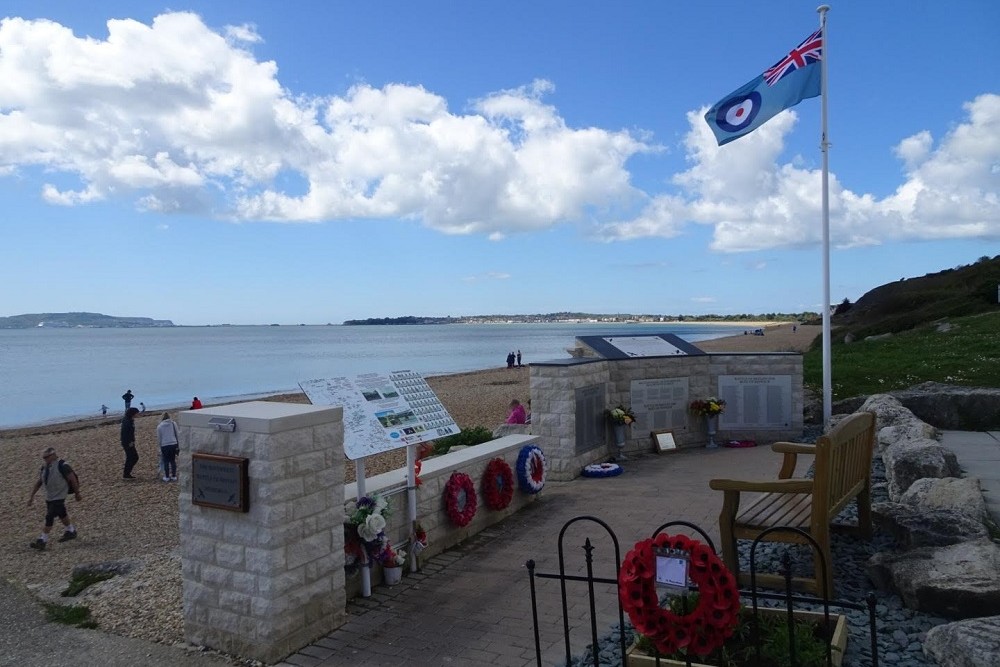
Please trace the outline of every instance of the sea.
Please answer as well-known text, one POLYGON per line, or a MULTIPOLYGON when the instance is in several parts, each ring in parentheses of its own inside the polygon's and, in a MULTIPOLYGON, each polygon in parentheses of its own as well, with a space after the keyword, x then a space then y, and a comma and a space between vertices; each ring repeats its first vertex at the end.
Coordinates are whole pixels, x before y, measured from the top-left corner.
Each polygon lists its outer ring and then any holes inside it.
POLYGON ((746 325, 721 323, 617 323, 563 322, 545 323, 344 326, 338 325, 292 326, 224 326, 145 328, 44 328, 0 330, 0 429, 99 417, 104 404, 111 416, 120 416, 125 407, 121 395, 131 388, 134 406, 144 403, 148 411, 187 406, 196 395, 206 406, 297 390, 300 381, 411 369, 427 376, 465 372, 505 366, 507 353, 520 350, 523 364, 567 358, 577 336, 672 333, 692 343, 742 332, 746 325))

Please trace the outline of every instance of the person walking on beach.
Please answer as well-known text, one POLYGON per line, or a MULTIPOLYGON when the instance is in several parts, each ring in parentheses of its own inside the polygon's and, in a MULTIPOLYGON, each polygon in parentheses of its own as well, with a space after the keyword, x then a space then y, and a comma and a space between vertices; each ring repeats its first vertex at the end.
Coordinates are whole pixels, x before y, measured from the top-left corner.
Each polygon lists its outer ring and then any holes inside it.
POLYGON ((102 414, 102 416, 106 416, 107 414, 108 407, 106 405, 102 404, 101 408, 102 414))
POLYGON ((516 358, 516 363, 517 367, 522 367, 522 358, 521 351, 517 349, 516 358))
POLYGON ((176 424, 170 417, 169 413, 164 412, 160 423, 157 427, 157 437, 161 452, 163 473, 162 482, 177 481, 177 474, 176 459, 179 448, 179 439, 176 424))
POLYGON ((137 408, 130 407, 126 411, 121 423, 121 445, 125 453, 125 457, 123 473, 123 479, 134 479, 131 473, 139 458, 136 448, 136 443, 134 416, 140 412, 137 408))
POLYGON ((144 413, 146 410, 146 408, 143 401, 139 403, 140 407, 140 413, 144 413))
POLYGON ((507 356, 506 360, 507 364, 507 368, 513 368, 515 361, 515 355, 512 350, 507 356))
POLYGON ((42 454, 44 463, 32 488, 27 503, 29 507, 33 504, 34 497, 38 490, 44 486, 46 491, 46 512, 44 524, 40 536, 30 543, 30 547, 39 550, 44 550, 48 543, 49 535, 54 524, 54 520, 58 517, 65 527, 64 533, 57 541, 64 542, 77 538, 77 532, 65 508, 65 501, 68 493, 72 492, 78 502, 82 500, 78 477, 69 464, 58 458, 55 448, 47 447, 42 454))
POLYGON ((526 424, 526 413, 524 407, 517 399, 513 399, 510 403, 509 408, 509 414, 506 423, 509 424, 526 424))
POLYGON ((125 394, 122 395, 122 399, 124 400, 125 406, 126 411, 131 408, 131 403, 134 397, 134 395, 130 389, 128 389, 125 394))
POLYGON ((203 407, 202 403, 196 395, 193 399, 190 410, 195 410, 200 409, 203 407))

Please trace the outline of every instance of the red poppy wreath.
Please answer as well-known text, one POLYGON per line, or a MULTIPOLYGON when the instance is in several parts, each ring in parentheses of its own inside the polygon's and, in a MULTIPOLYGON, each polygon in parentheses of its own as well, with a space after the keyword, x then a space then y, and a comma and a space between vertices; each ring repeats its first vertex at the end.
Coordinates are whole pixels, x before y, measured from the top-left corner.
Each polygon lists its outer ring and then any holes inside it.
POLYGON ((501 510, 507 507, 512 500, 514 488, 514 479, 512 470, 505 460, 499 457, 491 460, 487 466, 482 481, 482 488, 486 506, 491 510, 501 510))
POLYGON ((626 555, 619 576, 619 594, 622 605, 636 630, 650 639, 662 655, 669 655, 683 649, 695 655, 704 656, 721 646, 734 632, 740 608, 739 592, 734 577, 709 547, 684 535, 672 536, 662 533, 655 537, 638 542, 626 555), (697 606, 689 613, 682 615, 660 606, 655 580, 655 549, 674 549, 689 553, 688 579, 697 589, 697 606))
POLYGON ((470 523, 477 510, 476 492, 471 477, 465 473, 453 472, 445 486, 444 494, 446 505, 446 510, 450 520, 457 526, 462 527, 470 523))

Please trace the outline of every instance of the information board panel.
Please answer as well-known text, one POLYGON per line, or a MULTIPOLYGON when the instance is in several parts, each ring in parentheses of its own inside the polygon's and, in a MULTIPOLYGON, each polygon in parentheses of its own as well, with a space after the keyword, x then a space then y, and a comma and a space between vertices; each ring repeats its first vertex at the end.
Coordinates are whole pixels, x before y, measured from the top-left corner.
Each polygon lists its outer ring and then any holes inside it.
POLYGON ((387 373, 372 373, 359 375, 353 378, 343 377, 303 381, 298 384, 314 405, 340 405, 343 409, 345 455, 352 460, 458 433, 460 429, 420 374, 409 370, 387 373))
POLYGON ((689 377, 679 378, 658 378, 633 380, 630 385, 630 404, 636 416, 636 423, 632 430, 641 433, 667 429, 678 431, 686 431, 688 422, 689 377))
POLYGON ((719 426, 723 429, 750 429, 787 428, 791 426, 792 418, 791 375, 721 375, 718 380, 719 384, 719 397, 726 401, 726 410, 720 415, 719 426))
POLYGON ((192 452, 192 504, 239 512, 247 512, 249 508, 249 460, 245 458, 203 453, 192 452))
POLYGON ((651 357, 684 355, 688 353, 659 336, 626 336, 604 337, 603 340, 616 348, 629 357, 651 357))

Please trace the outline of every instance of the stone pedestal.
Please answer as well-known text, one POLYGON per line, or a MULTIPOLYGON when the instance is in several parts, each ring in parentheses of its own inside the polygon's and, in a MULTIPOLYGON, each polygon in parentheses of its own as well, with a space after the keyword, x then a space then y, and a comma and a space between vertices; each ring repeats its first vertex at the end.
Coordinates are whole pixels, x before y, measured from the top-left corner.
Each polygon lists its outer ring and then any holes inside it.
POLYGON ((344 485, 342 408, 268 402, 249 402, 180 413, 180 539, 182 556, 185 635, 187 641, 272 664, 344 623, 345 613, 343 521, 344 485), (192 452, 245 458, 249 460, 249 509, 246 513, 196 505, 192 501, 192 452), (234 432, 217 430, 210 420, 217 417, 236 419, 234 432))

